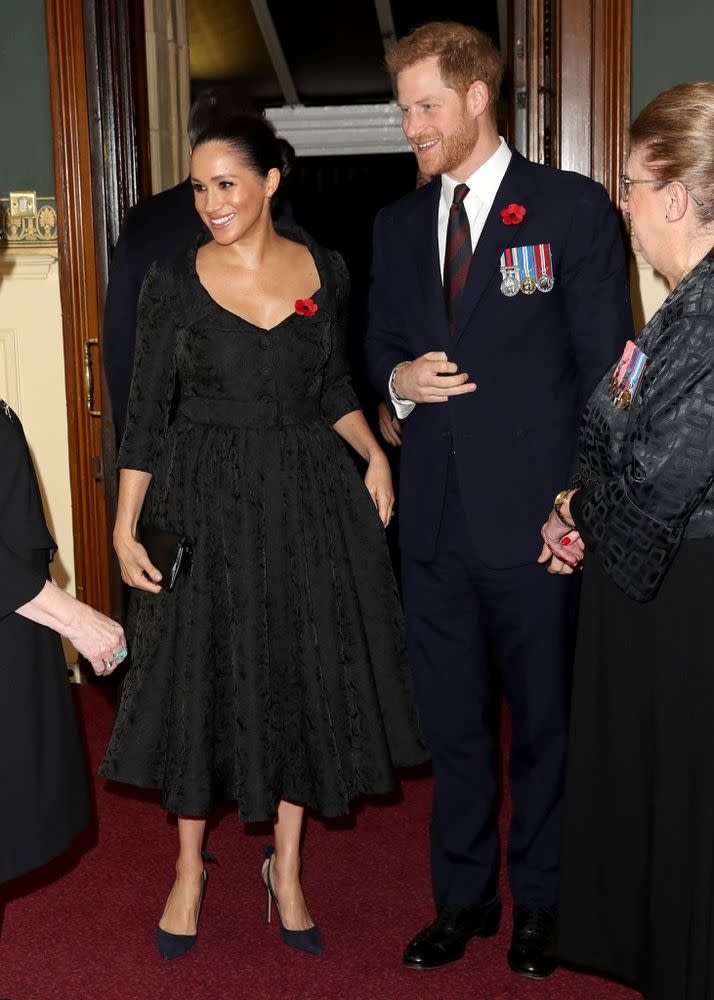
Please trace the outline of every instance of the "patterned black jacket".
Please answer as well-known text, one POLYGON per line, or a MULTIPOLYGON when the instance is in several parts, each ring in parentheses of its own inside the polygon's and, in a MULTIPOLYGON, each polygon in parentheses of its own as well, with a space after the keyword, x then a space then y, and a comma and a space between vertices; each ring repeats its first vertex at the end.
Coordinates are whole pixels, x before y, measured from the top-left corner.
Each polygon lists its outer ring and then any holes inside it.
POLYGON ((647 356, 646 365, 630 407, 623 411, 612 401, 609 389, 614 368, 603 378, 589 401, 583 417, 580 442, 580 478, 587 484, 576 493, 571 504, 573 517, 590 550, 597 552, 610 576, 627 595, 641 602, 653 598, 682 540, 714 537, 714 247, 673 291, 639 336, 636 344, 647 356))

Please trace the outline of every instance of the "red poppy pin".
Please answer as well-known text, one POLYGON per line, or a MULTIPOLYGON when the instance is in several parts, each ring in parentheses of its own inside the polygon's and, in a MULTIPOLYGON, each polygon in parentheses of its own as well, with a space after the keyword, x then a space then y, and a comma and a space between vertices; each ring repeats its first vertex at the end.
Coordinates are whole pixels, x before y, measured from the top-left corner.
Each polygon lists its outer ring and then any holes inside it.
POLYGON ((519 204, 511 203, 499 212, 504 224, 509 225, 520 224, 525 216, 526 214, 526 208, 519 204))
POLYGON ((295 312, 303 316, 312 316, 319 308, 312 298, 307 298, 305 299, 298 299, 295 303, 295 312))

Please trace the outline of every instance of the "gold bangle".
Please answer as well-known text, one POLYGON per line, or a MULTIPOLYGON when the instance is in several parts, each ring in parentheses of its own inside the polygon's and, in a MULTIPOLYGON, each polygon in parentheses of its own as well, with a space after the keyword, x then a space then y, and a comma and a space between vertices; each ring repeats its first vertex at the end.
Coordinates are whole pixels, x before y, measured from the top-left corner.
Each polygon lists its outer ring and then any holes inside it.
POLYGON ((574 523, 569 523, 564 517, 561 512, 561 508, 564 504, 576 490, 569 488, 561 491, 557 494, 554 501, 553 508, 559 520, 566 528, 571 529, 575 527, 574 523))

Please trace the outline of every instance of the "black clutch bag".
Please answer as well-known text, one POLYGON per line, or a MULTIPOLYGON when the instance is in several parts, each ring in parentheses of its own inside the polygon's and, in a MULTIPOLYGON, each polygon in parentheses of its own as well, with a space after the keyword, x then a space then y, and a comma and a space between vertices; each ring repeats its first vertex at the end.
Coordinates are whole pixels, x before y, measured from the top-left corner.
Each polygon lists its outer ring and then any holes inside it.
POLYGON ((173 532, 156 528, 147 527, 142 530, 141 539, 151 562, 159 571, 162 575, 160 586, 170 592, 174 586, 179 573, 190 573, 191 566, 192 546, 191 540, 183 535, 173 532))

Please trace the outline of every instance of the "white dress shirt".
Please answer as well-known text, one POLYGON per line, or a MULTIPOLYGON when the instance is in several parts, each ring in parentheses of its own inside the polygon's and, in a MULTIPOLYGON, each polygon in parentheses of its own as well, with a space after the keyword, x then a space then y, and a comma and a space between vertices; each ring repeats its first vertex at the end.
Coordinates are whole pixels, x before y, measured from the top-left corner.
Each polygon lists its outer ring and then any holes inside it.
MULTIPOLYGON (((442 279, 444 266, 449 211, 453 200, 454 189, 458 183, 466 183, 469 189, 463 203, 468 217, 471 238, 472 254, 478 242, 511 159, 512 153, 502 136, 499 147, 465 182, 458 181, 446 174, 441 175, 441 193, 438 212, 438 236, 439 256, 442 279)), ((415 402, 397 400, 391 390, 392 377, 390 372, 388 391, 397 415, 401 419, 405 419, 415 407, 415 402)))

